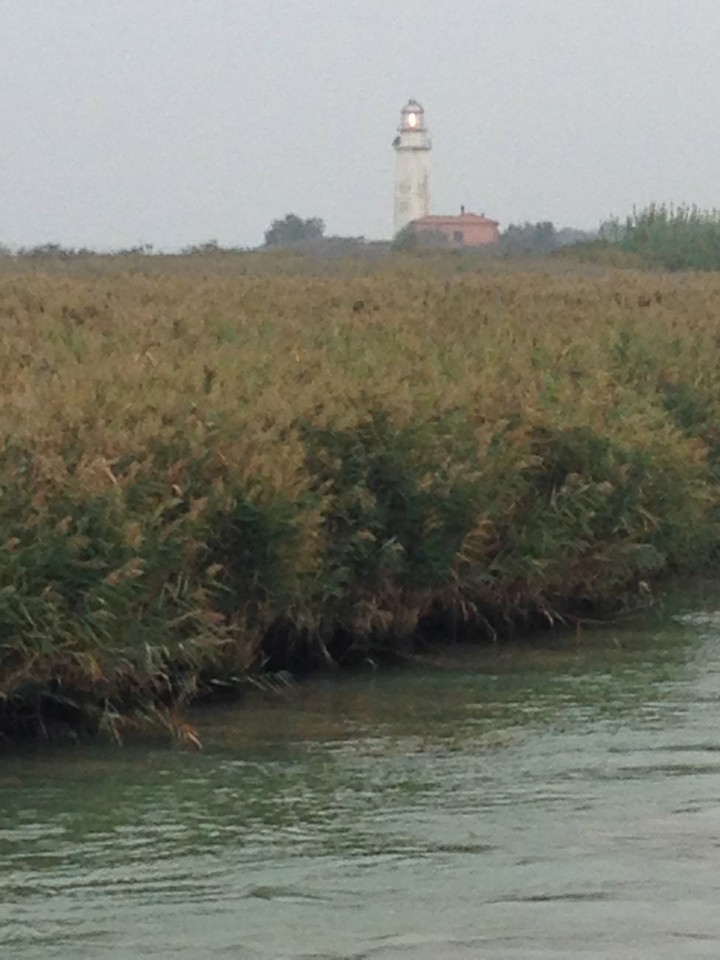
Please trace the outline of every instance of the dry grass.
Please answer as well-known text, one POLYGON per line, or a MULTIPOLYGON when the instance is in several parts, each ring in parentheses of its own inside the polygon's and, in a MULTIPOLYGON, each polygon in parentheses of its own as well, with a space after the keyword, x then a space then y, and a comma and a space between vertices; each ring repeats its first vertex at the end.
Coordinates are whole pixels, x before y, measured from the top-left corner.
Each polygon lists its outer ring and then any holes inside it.
POLYGON ((649 589, 655 577, 710 562, 718 540, 716 460, 720 446, 720 278, 638 274, 520 271, 443 256, 329 263, 320 270, 305 257, 222 256, 36 265, 6 262, 0 273, 1 384, 0 435, 0 690, 7 718, 46 713, 49 702, 82 716, 101 703, 108 717, 156 698, 178 701, 212 678, 240 677, 264 660, 277 667, 297 656, 342 659, 406 643, 419 626, 452 616, 496 631, 517 618, 581 613, 649 589))

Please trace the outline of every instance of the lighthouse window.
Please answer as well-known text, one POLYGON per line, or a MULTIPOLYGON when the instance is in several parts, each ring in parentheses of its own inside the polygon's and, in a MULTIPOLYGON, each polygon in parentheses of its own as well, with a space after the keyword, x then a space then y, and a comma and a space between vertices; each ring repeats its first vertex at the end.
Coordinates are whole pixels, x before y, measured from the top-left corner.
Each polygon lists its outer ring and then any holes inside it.
POLYGON ((408 117, 408 125, 413 129, 417 124, 417 115, 414 113, 410 113, 408 117))

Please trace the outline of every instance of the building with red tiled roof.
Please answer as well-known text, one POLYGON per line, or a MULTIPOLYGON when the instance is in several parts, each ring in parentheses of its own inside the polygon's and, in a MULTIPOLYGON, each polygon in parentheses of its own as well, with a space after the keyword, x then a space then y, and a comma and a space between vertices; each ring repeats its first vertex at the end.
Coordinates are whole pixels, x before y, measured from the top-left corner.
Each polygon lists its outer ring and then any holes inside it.
POLYGON ((463 206, 459 215, 428 215, 413 221, 412 226, 420 241, 432 244, 434 236, 439 246, 472 247, 493 244, 499 241, 499 223, 482 215, 466 212, 463 206))

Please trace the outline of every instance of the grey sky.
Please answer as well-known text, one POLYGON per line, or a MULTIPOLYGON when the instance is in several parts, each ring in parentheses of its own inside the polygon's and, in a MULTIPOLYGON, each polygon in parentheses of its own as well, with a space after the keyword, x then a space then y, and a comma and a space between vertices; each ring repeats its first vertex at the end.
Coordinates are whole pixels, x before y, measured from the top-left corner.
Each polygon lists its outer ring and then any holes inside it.
POLYGON ((391 144, 402 105, 411 96, 424 103, 434 144, 431 182, 434 212, 454 212, 461 204, 502 221, 550 219, 561 225, 595 226, 602 218, 654 200, 691 201, 707 207, 720 206, 720 3, 716 0, 0 0, 0 243, 31 244, 50 241, 104 247, 149 242, 166 249, 214 238, 225 244, 256 245, 270 220, 289 211, 324 217, 330 233, 386 237, 391 231, 394 159, 391 144))

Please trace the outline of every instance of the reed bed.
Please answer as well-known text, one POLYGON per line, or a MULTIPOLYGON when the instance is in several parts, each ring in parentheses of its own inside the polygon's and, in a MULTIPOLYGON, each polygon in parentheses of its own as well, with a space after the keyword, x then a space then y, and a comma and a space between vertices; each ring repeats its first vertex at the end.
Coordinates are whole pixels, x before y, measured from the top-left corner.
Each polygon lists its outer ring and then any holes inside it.
POLYGON ((59 718, 74 728, 119 730, 124 716, 158 712, 173 726, 179 707, 208 690, 234 687, 261 672, 373 661, 408 651, 437 636, 497 639, 516 629, 594 616, 649 596, 660 579, 712 567, 719 552, 720 277, 618 272, 593 275, 461 268, 449 257, 401 257, 372 264, 288 269, 289 258, 236 257, 217 270, 119 266, 67 271, 6 265, 0 273, 0 434, 0 727, 6 732, 40 733, 59 718))

